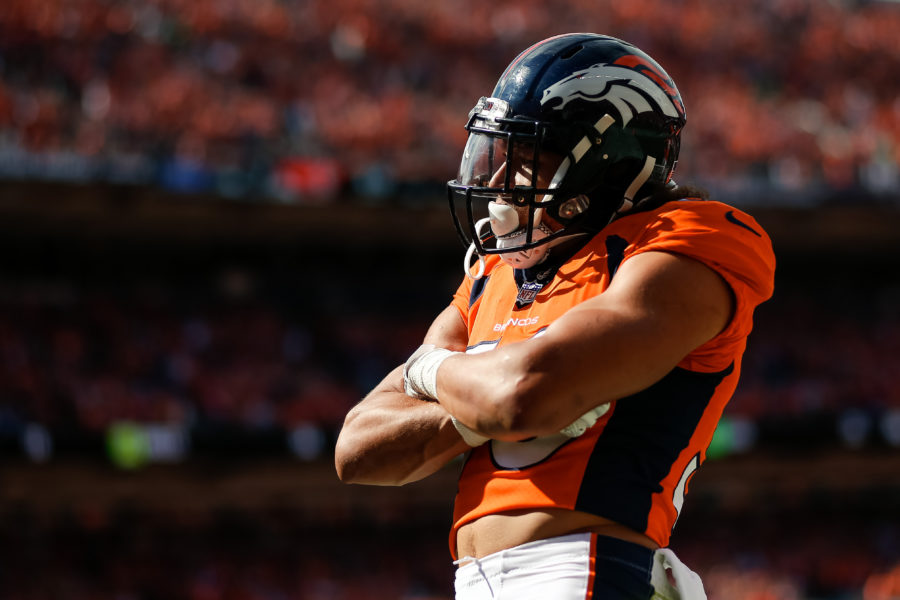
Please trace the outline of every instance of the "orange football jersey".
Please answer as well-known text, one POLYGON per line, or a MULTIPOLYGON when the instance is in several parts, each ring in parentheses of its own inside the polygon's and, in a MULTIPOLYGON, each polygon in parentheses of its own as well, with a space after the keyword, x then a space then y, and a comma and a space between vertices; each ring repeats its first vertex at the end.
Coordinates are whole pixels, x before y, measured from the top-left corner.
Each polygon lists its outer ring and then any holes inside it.
POLYGON ((484 515, 518 509, 559 507, 592 513, 641 531, 661 546, 666 546, 683 502, 689 478, 701 464, 723 410, 735 389, 755 307, 772 295, 775 261, 769 237, 752 217, 723 203, 690 199, 671 202, 653 210, 627 215, 611 223, 559 268, 552 280, 539 289, 518 289, 512 268, 493 255, 487 257, 485 275, 476 282, 466 278, 452 299, 468 326, 468 352, 478 352, 534 337, 574 305, 604 292, 621 263, 640 253, 652 251, 674 252, 697 260, 718 272, 734 291, 735 309, 731 322, 719 335, 692 351, 662 380, 642 391, 612 403, 606 414, 580 437, 550 436, 523 442, 491 441, 470 451, 460 475, 450 539, 451 551, 456 558, 455 537, 459 527, 484 515))

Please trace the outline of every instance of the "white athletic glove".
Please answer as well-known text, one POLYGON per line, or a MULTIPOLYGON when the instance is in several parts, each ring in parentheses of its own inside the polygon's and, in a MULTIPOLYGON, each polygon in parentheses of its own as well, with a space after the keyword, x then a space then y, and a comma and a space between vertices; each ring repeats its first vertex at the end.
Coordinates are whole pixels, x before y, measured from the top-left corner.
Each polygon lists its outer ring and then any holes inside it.
POLYGON ((459 353, 443 348, 439 348, 432 344, 423 344, 412 354, 406 362, 403 369, 404 389, 407 395, 420 400, 433 401, 437 400, 436 381, 437 371, 441 364, 447 357, 459 353))
POLYGON ((451 415, 451 419, 453 424, 456 428, 465 442, 472 447, 476 447, 481 445, 491 439, 474 431, 459 421, 451 415))
POLYGON ((586 430, 595 424, 597 420, 605 414, 609 409, 610 403, 605 403, 587 412, 578 419, 560 431, 568 437, 573 438, 581 436, 586 430))
POLYGON ((669 549, 662 548, 655 551, 654 556, 654 562, 651 574, 651 584, 654 588, 654 594, 651 600, 708 600, 705 592, 701 578, 689 568, 669 549))

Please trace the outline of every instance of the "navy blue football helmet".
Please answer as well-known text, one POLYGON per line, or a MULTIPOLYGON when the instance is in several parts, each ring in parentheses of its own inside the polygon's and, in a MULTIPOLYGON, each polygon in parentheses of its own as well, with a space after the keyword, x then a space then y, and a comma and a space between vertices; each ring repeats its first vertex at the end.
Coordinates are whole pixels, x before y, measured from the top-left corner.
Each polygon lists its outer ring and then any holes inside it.
POLYGON ((600 231, 617 211, 623 211, 656 190, 669 184, 677 161, 685 112, 680 94, 669 76, 656 61, 635 46, 616 38, 590 33, 574 33, 547 38, 524 51, 506 68, 489 97, 482 97, 471 111, 466 126, 469 136, 456 179, 447 183, 451 210, 459 236, 470 249, 467 267, 473 251, 479 255, 498 254, 516 267, 527 267, 541 261, 554 241, 568 236, 600 231))

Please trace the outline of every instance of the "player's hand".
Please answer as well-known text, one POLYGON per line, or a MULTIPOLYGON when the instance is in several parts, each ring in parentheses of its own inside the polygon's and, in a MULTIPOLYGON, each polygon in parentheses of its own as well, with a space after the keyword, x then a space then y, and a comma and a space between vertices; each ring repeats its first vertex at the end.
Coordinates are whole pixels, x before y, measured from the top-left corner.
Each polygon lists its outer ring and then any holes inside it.
POLYGON ((437 399, 436 382, 437 371, 443 361, 448 357, 458 353, 444 348, 437 347, 433 344, 423 344, 412 354, 406 362, 403 369, 404 390, 409 397, 432 402, 437 399))
POLYGON ((581 436, 585 431, 596 423, 598 419, 604 415, 609 409, 610 403, 605 403, 587 412, 578 419, 560 431, 562 434, 572 438, 581 436))
MULTIPOLYGON (((435 401, 437 396, 436 389, 436 374, 441 363, 449 356, 458 353, 430 344, 423 344, 412 354, 406 362, 403 370, 404 390, 408 396, 425 401, 435 401)), ((476 432, 451 416, 452 423, 466 443, 472 447, 476 447, 491 439, 476 432)))
POLYGON ((451 416, 452 423, 463 439, 469 446, 474 447, 480 446, 491 439, 478 433, 468 427, 459 421, 454 417, 451 416))

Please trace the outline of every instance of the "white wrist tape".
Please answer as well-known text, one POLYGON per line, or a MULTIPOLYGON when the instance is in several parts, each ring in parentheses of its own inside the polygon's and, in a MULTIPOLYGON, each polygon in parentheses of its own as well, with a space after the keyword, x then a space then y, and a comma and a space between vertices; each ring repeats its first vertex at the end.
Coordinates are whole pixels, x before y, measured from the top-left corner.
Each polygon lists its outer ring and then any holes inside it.
POLYGON ((437 371, 444 360, 450 356, 459 353, 442 348, 436 347, 432 344, 423 344, 412 354, 405 364, 403 372, 405 392, 411 397, 424 400, 437 400, 436 382, 437 371))
POLYGON ((605 414, 609 409, 609 403, 605 403, 587 412, 578 419, 560 431, 562 434, 572 438, 579 437, 589 428, 595 424, 597 420, 605 414))
POLYGON ((463 439, 469 446, 474 447, 480 446, 489 440, 489 438, 478 433, 466 426, 451 415, 451 420, 454 426, 458 431, 463 439))

